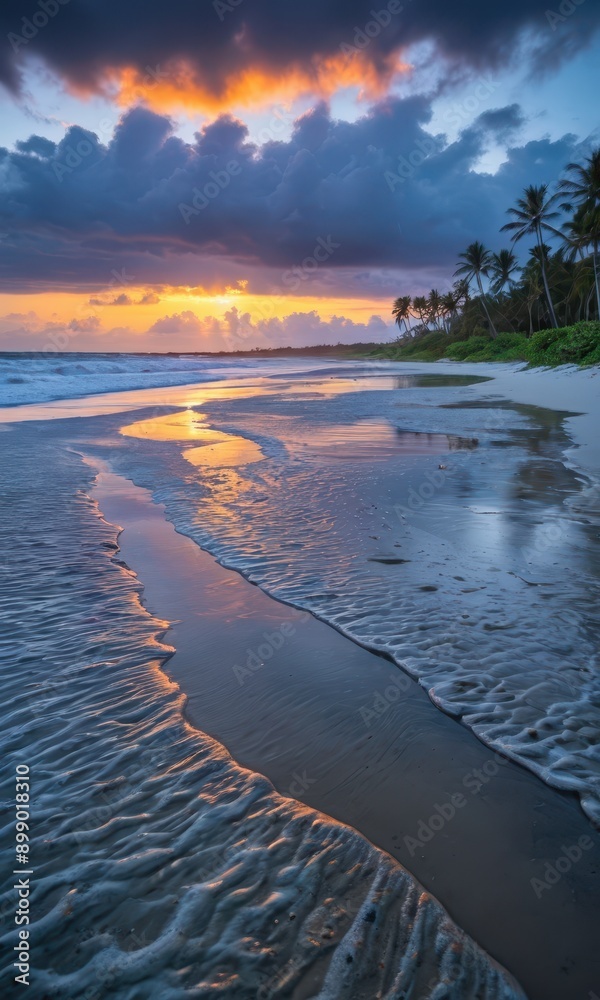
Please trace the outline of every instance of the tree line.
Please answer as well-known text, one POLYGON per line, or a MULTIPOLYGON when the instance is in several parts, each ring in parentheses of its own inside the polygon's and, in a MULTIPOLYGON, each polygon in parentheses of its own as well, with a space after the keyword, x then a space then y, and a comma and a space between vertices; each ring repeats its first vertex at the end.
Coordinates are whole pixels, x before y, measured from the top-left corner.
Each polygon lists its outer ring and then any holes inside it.
POLYGON ((511 247, 492 252, 479 241, 472 242, 459 256, 453 287, 443 294, 435 288, 426 296, 400 296, 394 301, 392 313, 401 332, 400 339, 435 330, 471 335, 486 333, 495 339, 499 330, 531 334, 538 330, 561 327, 581 321, 600 319, 600 286, 599 263, 600 231, 600 147, 596 147, 581 163, 569 163, 555 191, 550 193, 548 184, 528 186, 514 206, 507 210, 510 220, 500 230, 511 234, 511 247), (520 263, 513 247, 528 236, 535 241, 524 264, 520 263), (548 239, 559 242, 554 250, 548 245, 548 239))

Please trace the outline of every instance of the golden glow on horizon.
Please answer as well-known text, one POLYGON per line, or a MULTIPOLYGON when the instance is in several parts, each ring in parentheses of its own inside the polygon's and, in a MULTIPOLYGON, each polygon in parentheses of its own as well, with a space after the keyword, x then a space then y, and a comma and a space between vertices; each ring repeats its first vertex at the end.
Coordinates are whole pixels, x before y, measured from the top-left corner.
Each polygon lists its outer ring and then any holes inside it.
MULTIPOLYGON (((236 308, 241 317, 249 314, 251 324, 283 319, 291 314, 316 312, 325 323, 337 315, 364 324, 375 314, 388 322, 389 300, 336 297, 320 297, 278 294, 274 295, 249 293, 243 288, 226 286, 223 290, 213 293, 186 287, 157 289, 154 299, 142 304, 141 299, 154 290, 144 287, 128 287, 125 291, 132 305, 113 305, 108 303, 120 294, 120 290, 101 293, 79 293, 46 291, 35 294, 0 294, 0 317, 12 316, 10 326, 16 330, 23 325, 36 329, 49 325, 67 327, 72 323, 75 330, 87 331, 88 336, 97 336, 99 342, 106 331, 121 329, 140 335, 140 342, 152 325, 168 316, 190 313, 201 323, 216 319, 226 333, 227 327, 226 313, 236 308), (91 300, 105 302, 100 305, 90 304, 91 300)), ((206 328, 188 331, 186 335, 197 334, 199 350, 204 340, 210 340, 211 330, 208 322, 206 328)), ((2 325, 7 328, 6 319, 2 325)))

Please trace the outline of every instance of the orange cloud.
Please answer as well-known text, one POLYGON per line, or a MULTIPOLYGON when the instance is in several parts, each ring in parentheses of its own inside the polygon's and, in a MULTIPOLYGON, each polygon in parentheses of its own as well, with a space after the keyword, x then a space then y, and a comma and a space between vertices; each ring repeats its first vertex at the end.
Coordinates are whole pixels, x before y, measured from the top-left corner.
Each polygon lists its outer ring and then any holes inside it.
POLYGON ((387 92, 395 76, 411 69, 396 52, 378 59, 377 66, 366 54, 357 50, 351 53, 339 53, 334 56, 314 58, 307 64, 290 65, 283 73, 278 68, 257 66, 240 71, 225 81, 218 91, 213 83, 203 79, 198 67, 182 61, 142 72, 132 67, 123 69, 111 74, 109 88, 116 87, 118 102, 124 107, 142 101, 157 112, 168 113, 182 109, 189 113, 200 112, 212 114, 237 108, 259 109, 307 95, 328 99, 339 89, 359 85, 362 98, 377 99, 387 92))

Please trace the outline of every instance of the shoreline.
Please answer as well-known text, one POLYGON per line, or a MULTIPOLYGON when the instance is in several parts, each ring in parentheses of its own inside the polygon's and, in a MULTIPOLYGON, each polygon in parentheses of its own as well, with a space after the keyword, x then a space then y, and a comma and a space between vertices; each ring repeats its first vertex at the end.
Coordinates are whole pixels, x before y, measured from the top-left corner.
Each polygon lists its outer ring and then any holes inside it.
MULTIPOLYGON (((30 834, 36 881, 30 912, 33 996, 98 996, 98 992, 149 997, 218 990, 247 1000, 284 991, 299 998, 383 995, 391 989, 423 996, 440 987, 455 1000, 481 992, 496 1000, 521 999, 522 991, 403 869, 349 828, 275 793, 268 780, 237 765, 223 747, 184 722, 183 696, 160 668, 171 650, 162 641, 168 622, 153 618, 141 602, 140 583, 116 556, 118 529, 106 522, 89 496, 93 475, 69 446, 62 427, 24 426, 7 434, 1 488, 15 500, 0 529, 12 558, 11 575, 3 580, 9 623, 3 642, 11 669, 5 672, 5 745, 9 765, 27 753, 37 805, 30 834)), ((5 915, 12 910, 12 878, 1 897, 5 915)), ((7 800, 15 785, 8 766, 4 781, 7 800)), ((11 950, 2 969, 8 980, 14 975, 11 950)), ((6 925, 11 949, 17 932, 6 925)))
POLYGON ((250 584, 241 574, 225 569, 188 537, 178 534, 146 492, 121 477, 104 472, 93 491, 106 518, 124 528, 119 540, 122 557, 144 586, 144 599, 151 611, 173 622, 172 639, 177 651, 162 668, 186 696, 186 716, 193 725, 221 742, 241 765, 266 775, 282 794, 295 798, 354 828, 399 861, 440 900, 451 916, 522 983, 532 1000, 569 997, 568 989, 592 990, 600 975, 593 970, 593 907, 581 904, 598 875, 592 870, 600 841, 575 800, 545 785, 530 772, 508 761, 494 770, 495 755, 474 734, 434 706, 423 690, 389 661, 368 651, 312 616, 298 625, 290 609, 250 584), (260 671, 232 662, 223 674, 224 657, 240 661, 240 636, 228 636, 226 621, 234 593, 235 614, 243 623, 258 618, 258 637, 281 635, 284 642, 260 671), (535 890, 530 882, 547 869, 530 861, 542 843, 546 862, 561 854, 563 840, 570 845, 590 833, 596 845, 552 891, 535 890), (364 718, 377 710, 376 698, 401 678, 401 695, 369 726, 359 724, 361 698, 364 718), (468 808, 457 807, 453 816, 426 842, 425 826, 442 808, 450 815, 449 795, 464 794, 468 808), (197 674, 198 651, 218 653, 218 668, 197 674), (187 597, 195 588, 212 596, 210 610, 197 611, 187 597), (473 795, 473 772, 485 773, 493 771, 489 781, 473 795), (574 965, 577 984, 559 970, 574 965), (265 746, 256 743, 256 731, 269 733, 265 746), (296 630, 289 636, 281 632, 282 620, 296 630), (332 676, 324 676, 328 664, 340 664, 332 676), (412 842, 421 830, 423 841, 417 849, 412 842), (319 658, 324 642, 329 654, 319 658))
MULTIPOLYGON (((149 528, 137 565, 128 551, 124 558, 140 580, 149 609, 172 622, 177 651, 164 668, 187 700, 185 715, 197 729, 217 739, 241 765, 272 780, 279 791, 351 826, 399 861, 440 901, 457 923, 527 987, 532 1000, 570 1000, 579 975, 582 995, 597 988, 600 975, 591 933, 595 916, 589 892, 598 876, 593 867, 599 845, 573 862, 565 875, 535 891, 533 882, 565 857, 591 829, 576 800, 541 782, 533 772, 514 763, 498 765, 497 755, 480 737, 431 702, 414 680, 381 710, 381 699, 402 674, 398 667, 314 616, 290 635, 280 631, 292 607, 269 596, 236 570, 226 569, 187 535, 177 534, 148 495, 130 522, 125 515, 108 520, 125 528, 120 540, 124 553, 133 543, 138 523, 149 528), (265 667, 253 668, 265 634, 283 637, 282 650, 274 648, 265 667), (182 539, 188 547, 194 567, 201 561, 208 587, 199 587, 194 576, 185 581, 182 539), (246 602, 262 604, 256 611, 258 635, 245 646, 238 629, 252 623, 246 602), (195 590, 220 598, 200 615, 189 601, 195 590), (214 670, 197 677, 197 661, 210 657, 228 676, 229 688, 214 670), (474 794, 464 780, 486 768, 497 768, 474 794), (224 621, 220 600, 241 593, 245 595, 224 621), (530 986, 527 969, 547 978, 530 986), (453 802, 456 794, 467 800, 468 809, 453 802), (413 854, 405 838, 421 841, 413 854), (278 669, 291 658, 291 674, 278 669), (312 640, 316 628, 329 638, 312 640), (164 542, 152 549, 153 534, 164 542), (166 544, 163 527, 172 529, 166 544)), ((591 372, 515 369, 515 365, 436 363, 435 372, 488 374, 493 381, 476 384, 468 394, 473 402, 511 400, 548 409, 548 393, 552 392, 552 410, 567 415, 571 443, 562 453, 597 484, 600 461, 595 441, 597 396, 591 372)), ((184 405, 189 385, 78 397, 71 406, 42 404, 24 407, 30 420, 61 416, 84 417, 184 405)), ((63 444, 84 449, 88 423, 83 420, 59 429, 63 444)), ((431 371, 429 363, 394 363, 398 376, 431 371)), ((16 425, 13 407, 0 410, 0 422, 16 425)), ((264 394, 254 373, 237 384, 252 382, 253 395, 264 394)), ((213 384, 217 400, 232 380, 213 384)), ((326 387, 331 369, 317 374, 326 387)), ((199 395, 211 384, 195 383, 199 395)), ((98 426, 117 428, 116 418, 98 426)), ((145 490, 127 485, 138 498, 145 490)), ((379 372, 389 377, 391 365, 379 372)))
MULTIPOLYGON (((583 368, 570 366, 535 368, 524 362, 465 362, 446 360, 418 361, 400 361, 382 358, 314 358, 314 362, 348 365, 365 363, 374 368, 385 366, 382 376, 412 374, 433 366, 442 374, 473 374, 489 376, 495 385, 489 386, 487 393, 481 385, 481 392, 489 398, 489 389, 502 387, 502 396, 515 402, 546 407, 548 401, 539 396, 543 388, 535 383, 553 378, 553 392, 558 391, 558 400, 553 398, 552 409, 568 411, 581 410, 576 416, 591 416, 589 410, 595 405, 600 408, 600 382, 594 394, 589 384, 593 378, 600 377, 600 366, 583 368), (526 387, 512 380, 519 376, 526 376, 530 384, 526 387)), ((14 421, 87 415, 99 415, 110 411, 100 405, 106 400, 117 407, 111 412, 120 412, 118 396, 130 397, 134 393, 154 394, 157 398, 154 405, 160 405, 159 394, 184 393, 191 389, 219 391, 225 390, 231 382, 245 383, 252 378, 261 378, 257 371, 245 378, 243 369, 238 377, 224 374, 223 378, 126 389, 118 388, 77 395, 64 395, 37 402, 0 403, 0 423, 12 422, 9 415, 14 413, 14 421), (71 412, 56 415, 51 412, 71 401, 78 405, 68 408, 71 412), (90 408, 95 412, 89 413, 82 412, 90 408)), ((594 437, 595 425, 586 430, 585 435, 579 431, 579 425, 573 425, 574 435, 585 448, 594 437)), ((144 400, 128 399, 127 409, 140 408, 146 404, 144 400)), ((600 446, 594 455, 596 473, 600 476, 600 446)), ((302 360, 311 361, 312 357, 308 356, 302 360)))

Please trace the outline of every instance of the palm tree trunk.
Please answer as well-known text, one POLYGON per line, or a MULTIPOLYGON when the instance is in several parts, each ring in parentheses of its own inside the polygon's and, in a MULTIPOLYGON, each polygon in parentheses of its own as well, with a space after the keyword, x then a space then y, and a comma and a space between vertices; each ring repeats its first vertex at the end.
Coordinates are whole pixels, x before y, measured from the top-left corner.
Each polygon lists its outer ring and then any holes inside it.
POLYGON ((597 309, 597 319, 600 320, 600 282, 598 270, 598 242, 596 239, 593 244, 593 261, 597 309))
POLYGON ((493 340, 497 338, 497 332, 493 323, 487 306, 482 284, 480 275, 478 272, 477 277, 477 281, 485 313, 488 320, 491 335, 493 340))
POLYGON ((554 328, 558 328, 558 326, 550 291, 546 272, 542 234, 539 226, 537 230, 538 241, 538 245, 540 249, 540 258, 541 268, 544 286, 549 308, 551 323, 554 328))

